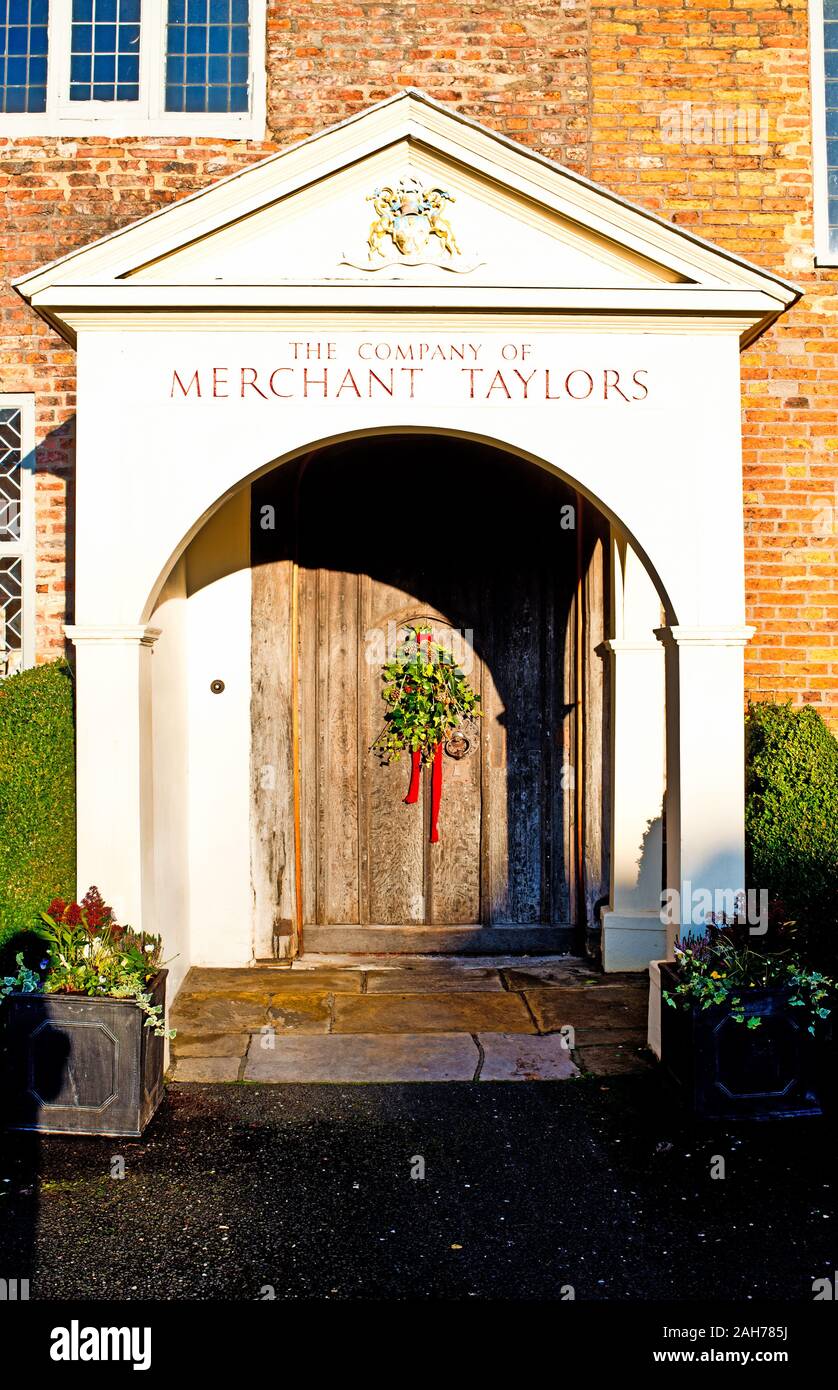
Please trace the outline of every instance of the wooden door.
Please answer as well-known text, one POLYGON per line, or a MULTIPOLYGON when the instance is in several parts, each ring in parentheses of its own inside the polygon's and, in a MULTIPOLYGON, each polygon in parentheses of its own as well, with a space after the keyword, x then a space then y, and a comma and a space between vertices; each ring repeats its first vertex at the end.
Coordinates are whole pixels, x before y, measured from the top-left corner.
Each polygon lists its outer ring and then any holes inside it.
POLYGON ((294 564, 298 578, 299 840, 303 924, 313 926, 566 926, 574 920, 579 826, 574 764, 578 727, 575 635, 579 554, 576 533, 564 523, 575 496, 556 480, 530 465, 474 444, 427 436, 385 436, 327 449, 300 467, 285 466, 253 489, 254 881, 258 932, 285 931, 295 908, 290 858, 293 845, 289 594, 294 564), (384 768, 370 749, 383 721, 381 667, 387 647, 405 624, 430 624, 440 642, 455 632, 471 658, 470 679, 485 708, 463 760, 444 757, 439 843, 429 844, 429 773, 417 805, 404 805, 410 769, 405 759, 384 768), (266 506, 277 514, 277 529, 264 533, 257 522, 266 506), (265 765, 279 768, 267 791, 258 779, 265 765))
POLYGON ((550 544, 553 560, 538 559, 546 502, 558 501, 550 480, 476 446, 420 438, 375 441, 331 451, 308 464, 299 489, 301 769, 304 921, 324 925, 399 925, 538 924, 567 919, 562 893, 563 855, 551 852, 554 823, 561 815, 563 640, 573 548, 562 556, 558 526, 550 544), (469 657, 469 677, 486 708, 462 761, 444 757, 439 843, 429 844, 429 772, 418 805, 404 805, 409 770, 404 760, 382 768, 370 749, 382 722, 381 667, 384 650, 407 624, 429 623, 440 641, 457 640, 469 657))

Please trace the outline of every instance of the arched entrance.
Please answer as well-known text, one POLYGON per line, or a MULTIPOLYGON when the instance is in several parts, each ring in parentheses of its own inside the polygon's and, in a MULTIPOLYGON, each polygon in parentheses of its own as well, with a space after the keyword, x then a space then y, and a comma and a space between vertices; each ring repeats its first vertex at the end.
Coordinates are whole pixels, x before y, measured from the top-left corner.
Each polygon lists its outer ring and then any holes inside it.
MULTIPOLYGON (((70 639, 76 648, 78 880, 105 885, 119 915, 135 926, 163 931, 175 987, 190 963, 248 965, 258 941, 292 920, 297 905, 255 890, 272 842, 252 839, 252 572, 246 511, 238 500, 275 459, 293 459, 326 441, 393 431, 487 440, 564 475, 612 524, 605 569, 614 585, 610 656, 611 705, 603 738, 589 716, 575 760, 590 784, 589 749, 601 747, 611 711, 610 885, 603 925, 606 970, 641 969, 667 949, 658 903, 650 901, 660 847, 664 650, 666 667, 666 886, 728 892, 743 888, 742 652, 752 630, 745 625, 738 355, 798 297, 800 291, 419 95, 407 92, 18 281, 20 295, 79 352, 77 548, 70 639), (390 259, 368 261, 370 193, 415 178, 427 188, 449 188, 465 246, 465 260, 416 264, 396 248, 390 259), (184 551, 210 529, 224 550, 220 509, 240 507, 240 567, 228 584, 205 545, 201 575, 184 574, 184 551), (216 584, 225 584, 230 603, 220 623, 215 612, 216 584)), ((408 510, 414 532, 417 517, 439 526, 442 499, 431 508, 419 485, 408 510)), ((581 678, 597 669, 580 625, 581 678)), ((583 796, 582 814, 604 815, 605 797, 583 796)), ((588 822, 580 857, 595 854, 597 827, 588 822)), ((454 499, 454 511, 467 514, 479 492, 454 499)))
POLYGON ((578 949, 608 888, 607 775, 608 723, 607 672, 601 643, 608 633, 608 525, 558 478, 497 448, 439 435, 379 435, 318 450, 263 476, 252 488, 251 510, 255 955, 264 958, 304 947, 306 951, 539 951, 578 949), (445 758, 439 844, 428 843, 430 780, 426 773, 417 805, 405 806, 406 763, 383 766, 370 749, 382 724, 381 669, 405 625, 426 624, 460 655, 485 710, 462 759, 445 758))

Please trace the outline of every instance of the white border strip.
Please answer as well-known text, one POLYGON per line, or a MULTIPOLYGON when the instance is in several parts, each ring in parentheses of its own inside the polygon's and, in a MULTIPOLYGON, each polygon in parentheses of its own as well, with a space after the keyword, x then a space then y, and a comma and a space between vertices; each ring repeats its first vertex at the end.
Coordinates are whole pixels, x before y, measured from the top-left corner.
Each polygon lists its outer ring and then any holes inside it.
POLYGON ((0 408, 21 410, 21 531, 19 543, 7 542, 0 543, 0 555, 15 557, 20 556, 22 560, 22 642, 21 661, 23 670, 34 665, 36 652, 35 573, 36 553, 35 482, 35 395, 28 392, 0 393, 0 408))
POLYGON ((815 264, 819 266, 838 266, 838 250, 830 249, 829 241, 827 151, 824 57, 824 17, 823 0, 809 0, 811 123, 814 235, 815 264))

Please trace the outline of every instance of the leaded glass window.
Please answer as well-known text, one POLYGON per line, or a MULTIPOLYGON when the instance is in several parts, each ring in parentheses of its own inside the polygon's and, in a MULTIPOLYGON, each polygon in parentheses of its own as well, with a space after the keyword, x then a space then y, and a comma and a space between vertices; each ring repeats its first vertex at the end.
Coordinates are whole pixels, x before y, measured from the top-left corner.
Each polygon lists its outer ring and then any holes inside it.
POLYGON ((247 112, 249 103, 250 30, 249 25, 249 0, 168 0, 165 109, 171 112, 247 112))
POLYGON ((46 111, 49 0, 0 0, 0 112, 5 114, 18 113, 40 113, 46 111))
POLYGON ((827 197, 829 240, 829 250, 838 251, 838 0, 824 0, 824 63, 827 171, 827 197))
POLYGON ((20 540, 21 468, 21 411, 15 408, 0 408, 0 541, 14 543, 20 540))
POLYGON ((0 557, 0 676, 12 674, 22 668, 23 648, 22 557, 0 557))
POLYGON ((135 101, 139 100, 141 0, 72 0, 70 95, 71 101, 135 101))
POLYGON ((267 0, 0 0, 0 139, 8 134, 93 135, 95 121, 103 134, 227 134, 257 138, 264 136, 266 86, 264 79, 267 0))
POLYGON ((23 572, 24 560, 21 552, 22 446, 20 408, 2 407, 0 411, 0 547, 0 677, 21 669, 23 658, 23 572))

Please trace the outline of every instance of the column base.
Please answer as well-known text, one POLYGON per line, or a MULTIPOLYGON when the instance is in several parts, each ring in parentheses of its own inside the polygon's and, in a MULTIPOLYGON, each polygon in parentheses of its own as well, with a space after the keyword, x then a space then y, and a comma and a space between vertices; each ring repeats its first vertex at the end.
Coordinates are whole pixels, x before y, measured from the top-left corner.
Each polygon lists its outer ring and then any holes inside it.
POLYGON ((651 961, 665 957, 667 949, 666 927, 657 911, 618 912, 607 907, 602 914, 602 956, 603 968, 606 973, 625 971, 646 971, 651 961))

